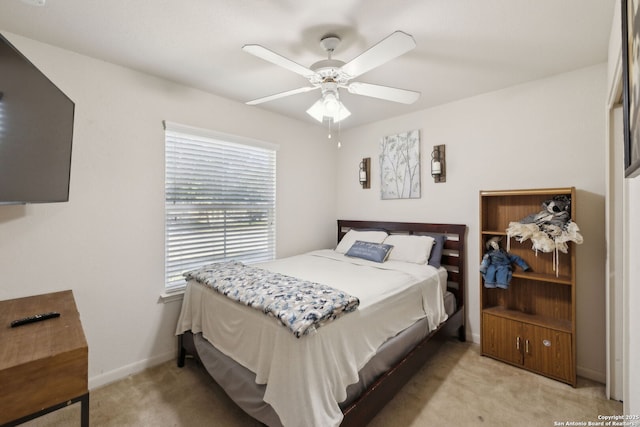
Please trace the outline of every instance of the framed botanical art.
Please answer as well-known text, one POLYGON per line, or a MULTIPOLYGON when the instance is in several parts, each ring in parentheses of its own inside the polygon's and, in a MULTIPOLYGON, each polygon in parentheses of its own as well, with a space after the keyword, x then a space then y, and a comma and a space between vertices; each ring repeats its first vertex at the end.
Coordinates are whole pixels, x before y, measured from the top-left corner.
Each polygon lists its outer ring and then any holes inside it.
POLYGON ((626 177, 633 177, 640 174, 640 16, 638 12, 638 7, 640 0, 622 0, 622 26, 623 100, 624 146, 624 164, 626 177))
POLYGON ((418 129, 406 132, 383 137, 380 144, 381 196, 382 199, 403 199, 420 198, 420 134, 418 129))

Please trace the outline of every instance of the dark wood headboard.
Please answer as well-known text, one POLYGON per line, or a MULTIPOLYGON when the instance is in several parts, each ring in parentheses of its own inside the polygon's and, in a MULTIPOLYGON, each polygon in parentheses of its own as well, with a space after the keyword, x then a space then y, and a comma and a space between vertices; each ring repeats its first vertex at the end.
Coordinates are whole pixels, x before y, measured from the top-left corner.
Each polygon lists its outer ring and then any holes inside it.
POLYGON ((433 233, 444 234, 446 238, 442 260, 442 266, 448 270, 448 290, 455 294, 459 309, 464 307, 465 279, 465 245, 466 225, 460 224, 442 224, 420 223, 390 222, 349 220, 337 220, 338 230, 337 242, 351 229, 368 229, 383 230, 390 234, 410 234, 419 235, 425 233, 433 233))

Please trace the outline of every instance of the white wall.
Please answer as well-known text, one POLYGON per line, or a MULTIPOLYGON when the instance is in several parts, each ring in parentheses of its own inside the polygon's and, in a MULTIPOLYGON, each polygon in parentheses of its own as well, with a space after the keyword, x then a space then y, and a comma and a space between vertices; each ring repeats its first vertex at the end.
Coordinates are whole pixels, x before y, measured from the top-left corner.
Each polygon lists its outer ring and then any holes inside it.
POLYGON ((157 300, 164 287, 164 135, 162 121, 166 120, 267 141, 281 145, 277 157, 277 248, 279 257, 333 244, 335 239, 335 177, 337 149, 327 142, 325 131, 317 126, 309 125, 121 67, 10 34, 3 34, 76 103, 71 175, 70 199, 69 203, 17 206, 0 206, 0 300, 66 289, 73 289, 89 345, 89 375, 91 388, 175 356, 176 341, 173 335, 180 304, 175 302, 164 304, 157 300))
POLYGON ((603 149, 605 135, 606 63, 573 72, 491 93, 350 130, 343 133, 343 147, 339 155, 338 182, 338 217, 350 219, 372 219, 406 221, 463 223, 468 225, 467 301, 468 329, 475 342, 479 342, 479 279, 478 268, 480 260, 478 237, 479 207, 479 190, 492 190, 575 186, 577 190, 577 222, 585 238, 585 243, 577 247, 577 340, 578 374, 601 381, 605 380, 605 289, 604 214, 605 168, 603 149), (413 200, 380 200, 379 155, 380 137, 419 128, 421 135, 422 177, 422 198, 413 200), (428 174, 432 146, 446 144, 447 172, 446 183, 435 184, 428 174), (357 181, 357 167, 362 157, 372 157, 372 189, 362 190, 357 181))

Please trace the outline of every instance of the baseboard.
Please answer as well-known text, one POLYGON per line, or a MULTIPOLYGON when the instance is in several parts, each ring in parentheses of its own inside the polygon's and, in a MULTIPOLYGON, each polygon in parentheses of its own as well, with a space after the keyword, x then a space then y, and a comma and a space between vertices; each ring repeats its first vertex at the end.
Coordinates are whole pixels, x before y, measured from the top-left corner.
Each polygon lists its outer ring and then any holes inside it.
MULTIPOLYGON (((94 376, 89 379, 89 389, 91 390, 111 383, 154 366, 168 361, 177 357, 175 350, 161 354, 114 370, 109 372, 94 376)), ((606 375, 601 372, 578 366, 576 371, 578 376, 604 384, 606 383, 606 375)), ((470 334, 473 343, 480 344, 480 334, 470 334)))
POLYGON ((122 379, 130 375, 135 374, 149 368, 173 359, 177 357, 176 351, 172 349, 172 351, 133 363, 102 374, 90 377, 88 382, 89 390, 91 390, 106 385, 122 379))
POLYGON ((587 368, 576 366, 576 372, 578 376, 594 381, 604 384, 606 384, 606 374, 602 372, 597 371, 587 368))

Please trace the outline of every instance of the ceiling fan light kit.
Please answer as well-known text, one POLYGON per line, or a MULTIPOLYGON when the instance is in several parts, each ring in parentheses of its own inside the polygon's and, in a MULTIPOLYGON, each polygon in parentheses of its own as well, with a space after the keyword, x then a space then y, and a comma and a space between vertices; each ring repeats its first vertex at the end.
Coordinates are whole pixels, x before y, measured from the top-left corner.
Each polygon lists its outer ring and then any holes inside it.
POLYGON ((327 105, 332 103, 331 101, 327 102, 327 100, 323 98, 316 101, 306 112, 316 120, 322 123, 325 119, 330 120, 334 123, 337 123, 345 119, 351 115, 351 113, 344 104, 336 100, 331 107, 327 105))
POLYGON ((341 41, 337 35, 333 34, 326 35, 321 39, 320 43, 327 53, 328 59, 317 61, 311 67, 307 68, 260 45, 250 44, 243 46, 244 51, 269 62, 287 69, 308 79, 311 86, 307 86, 248 101, 248 105, 255 105, 292 95, 317 89, 321 89, 322 95, 307 111, 309 115, 321 123, 326 120, 336 123, 348 117, 352 114, 340 100, 339 95, 339 89, 345 89, 352 94, 365 96, 407 104, 415 102, 420 96, 420 92, 360 82, 349 82, 353 79, 413 49, 416 45, 412 36, 401 31, 396 31, 352 60, 347 63, 332 58, 333 53, 341 41))
POLYGON ((335 123, 339 122, 350 116, 351 112, 345 107, 343 103, 339 101, 338 87, 337 83, 328 81, 321 84, 322 92, 322 98, 314 103, 307 111, 309 115, 321 123, 326 119, 332 120, 335 123))

